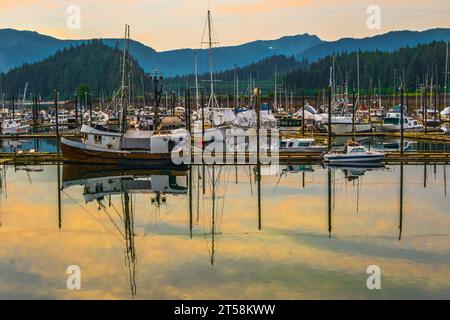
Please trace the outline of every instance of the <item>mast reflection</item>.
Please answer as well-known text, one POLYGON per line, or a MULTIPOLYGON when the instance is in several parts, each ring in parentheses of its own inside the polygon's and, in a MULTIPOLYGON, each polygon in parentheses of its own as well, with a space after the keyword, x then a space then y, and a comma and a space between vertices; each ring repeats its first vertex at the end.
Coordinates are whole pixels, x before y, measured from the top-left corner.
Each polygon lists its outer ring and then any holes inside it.
POLYGON ((135 209, 133 197, 139 194, 156 195, 150 201, 158 207, 164 202, 167 194, 178 195, 184 195, 188 193, 188 186, 186 186, 186 180, 188 177, 188 171, 181 167, 170 170, 157 168, 153 169, 126 169, 114 167, 90 167, 82 166, 64 165, 63 170, 63 189, 67 189, 74 186, 83 186, 83 197, 86 203, 97 201, 99 210, 103 210, 114 227, 120 233, 120 239, 124 240, 125 247, 124 252, 125 264, 127 268, 131 294, 134 298, 137 292, 136 277, 136 268, 137 260, 135 241, 135 209), (113 207, 114 211, 120 215, 120 219, 123 224, 123 229, 119 226, 107 211, 107 207, 113 207), (120 197, 122 208, 121 212, 114 207, 112 200, 114 196, 120 197))

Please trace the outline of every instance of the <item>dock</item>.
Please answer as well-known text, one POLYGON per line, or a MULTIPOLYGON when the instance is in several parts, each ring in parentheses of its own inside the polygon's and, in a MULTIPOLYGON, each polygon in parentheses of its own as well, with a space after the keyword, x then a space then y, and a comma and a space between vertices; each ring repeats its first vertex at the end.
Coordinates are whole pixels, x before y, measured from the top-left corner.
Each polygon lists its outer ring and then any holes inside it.
MULTIPOLYGON (((8 140, 29 139, 56 139, 56 133, 52 132, 45 132, 41 133, 34 133, 14 135, 0 135, 0 140, 8 140)), ((58 136, 66 138, 75 138, 80 136, 79 134, 72 132, 67 132, 65 133, 63 132, 58 136)))
MULTIPOLYGON (((46 152, 26 152, 8 153, 4 152, 0 154, 0 164, 52 164, 64 161, 61 154, 46 152)), ((450 152, 405 152, 402 154, 399 152, 391 152, 386 154, 386 157, 384 161, 386 164, 424 162, 443 163, 450 163, 450 152)), ((280 152, 279 157, 279 164, 286 164, 315 163, 321 163, 323 159, 323 155, 319 153, 304 153, 280 152)), ((248 159, 256 159, 256 153, 239 153, 234 155, 232 163, 227 162, 225 154, 219 154, 215 155, 215 159, 223 159, 223 163, 217 163, 217 165, 252 164, 248 159)), ((193 153, 193 157, 195 160, 195 156, 193 153)))

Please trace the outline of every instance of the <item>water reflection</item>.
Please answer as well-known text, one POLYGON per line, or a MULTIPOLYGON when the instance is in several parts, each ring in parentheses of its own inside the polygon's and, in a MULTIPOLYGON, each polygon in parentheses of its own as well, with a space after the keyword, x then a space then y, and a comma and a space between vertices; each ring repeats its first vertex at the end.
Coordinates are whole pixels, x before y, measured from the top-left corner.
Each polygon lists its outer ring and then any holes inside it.
POLYGON ((57 147, 56 143, 56 139, 48 138, 37 138, 39 139, 32 138, 28 139, 20 138, 10 138, 4 139, 0 138, 0 152, 10 152, 24 151, 29 152, 27 151, 44 152, 56 152, 57 147))
MULTIPOLYGON (((166 195, 182 195, 187 194, 186 178, 188 174, 186 170, 175 170, 145 169, 125 170, 121 168, 107 167, 94 167, 66 165, 63 171, 63 190, 76 186, 83 186, 83 196, 85 203, 96 202, 99 210, 105 213, 117 232, 120 239, 124 240, 125 250, 125 264, 128 270, 131 294, 134 298, 137 292, 136 275, 136 266, 137 260, 135 244, 135 215, 134 196, 138 194, 153 195, 150 202, 159 209, 166 201, 166 195), (121 203, 121 209, 115 208, 112 200, 113 196, 119 196, 121 203), (119 217, 119 224, 108 212, 107 208, 113 208, 119 217)), ((61 211, 60 192, 58 192, 59 225, 61 228, 61 211)), ((59 181, 60 168, 58 164, 57 172, 59 181)))
POLYGON ((5 167, 1 169, 2 196, 8 186, 8 196, 0 199, 0 298, 22 297, 87 298, 262 298, 363 298, 448 297, 450 292, 450 256, 446 166, 437 164, 402 165, 369 167, 349 166, 340 167, 313 165, 281 166, 275 170, 262 166, 194 166, 187 168, 151 168, 143 170, 108 167, 62 166, 46 166, 41 169, 5 167), (65 266, 78 263, 83 271, 83 290, 78 293, 65 290, 65 266), (380 264, 385 275, 382 292, 369 292, 365 286, 367 265, 380 264))

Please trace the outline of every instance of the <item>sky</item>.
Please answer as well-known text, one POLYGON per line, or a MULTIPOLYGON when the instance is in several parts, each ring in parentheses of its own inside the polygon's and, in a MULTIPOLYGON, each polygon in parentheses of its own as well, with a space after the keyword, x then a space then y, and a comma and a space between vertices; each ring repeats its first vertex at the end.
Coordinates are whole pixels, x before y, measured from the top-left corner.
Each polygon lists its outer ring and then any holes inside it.
POLYGON ((208 7, 212 10, 215 30, 221 46, 234 45, 256 40, 276 39, 283 36, 307 33, 317 35, 324 40, 336 40, 343 37, 364 37, 388 32, 394 30, 424 30, 434 28, 450 28, 450 5, 449 0, 263 0, 82 0, 0 0, 0 28, 12 28, 22 30, 30 30, 63 39, 75 39, 121 37, 126 23, 131 25, 131 37, 159 51, 183 48, 198 48, 200 45, 208 7), (375 10, 367 13, 368 9, 373 10, 373 6, 379 7, 379 16, 375 10), (72 6, 80 9, 79 19, 72 6), (379 20, 369 28, 367 23, 368 19, 372 22, 379 20))

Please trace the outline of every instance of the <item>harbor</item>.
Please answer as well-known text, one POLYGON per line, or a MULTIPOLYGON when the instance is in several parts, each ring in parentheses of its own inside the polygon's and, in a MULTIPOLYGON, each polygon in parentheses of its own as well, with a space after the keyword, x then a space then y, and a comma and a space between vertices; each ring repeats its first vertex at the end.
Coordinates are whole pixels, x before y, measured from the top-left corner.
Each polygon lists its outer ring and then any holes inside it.
MULTIPOLYGON (((365 0, 356 6, 288 1, 248 1, 215 3, 179 2, 175 4, 117 1, 105 7, 80 0, 78 4, 43 2, 47 12, 33 2, 0 6, 3 12, 18 10, 22 18, 12 22, 5 15, 0 30, 0 300, 168 300, 181 305, 160 318, 191 316, 211 317, 219 308, 205 301, 251 301, 268 302, 306 300, 445 300, 450 297, 450 227, 448 181, 450 166, 450 28, 434 28, 436 24, 448 25, 448 19, 442 20, 425 5, 408 6, 399 11, 397 4, 382 4, 383 27, 373 27, 378 6, 367 3, 368 25, 358 26, 365 11, 365 0), (421 15, 420 31, 409 23, 421 15), (69 16, 67 22, 57 14, 66 12, 69 16)), ((253 315, 238 308, 237 319, 253 315)), ((285 319, 278 308, 272 319, 285 319)))

